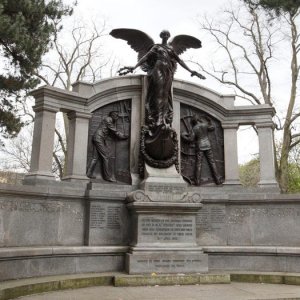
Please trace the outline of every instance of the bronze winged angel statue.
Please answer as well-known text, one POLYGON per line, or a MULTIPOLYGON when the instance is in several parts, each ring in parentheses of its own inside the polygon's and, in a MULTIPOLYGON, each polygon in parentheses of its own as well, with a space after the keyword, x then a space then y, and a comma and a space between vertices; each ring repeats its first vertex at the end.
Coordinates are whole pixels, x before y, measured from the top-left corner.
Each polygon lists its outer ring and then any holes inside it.
MULTIPOLYGON (((125 75, 132 72, 139 67, 147 73, 148 83, 145 105, 145 126, 142 127, 141 134, 141 142, 140 149, 142 158, 149 166, 160 168, 166 168, 174 164, 178 166, 177 155, 178 157, 178 149, 177 136, 175 131, 172 127, 173 113, 172 88, 172 84, 175 72, 178 64, 191 73, 191 76, 196 76, 202 79, 206 79, 199 72, 193 71, 180 59, 179 55, 190 48, 201 48, 201 41, 194 37, 186 35, 177 35, 168 43, 170 36, 169 31, 164 30, 159 34, 162 40, 161 44, 155 44, 152 38, 140 30, 120 28, 112 30, 110 34, 115 38, 122 39, 126 41, 138 54, 138 61, 136 65, 132 67, 125 66, 118 71, 119 75, 125 75)), ((140 173, 143 173, 143 167, 140 167, 140 173)))
POLYGON ((198 76, 201 80, 206 78, 197 72, 192 70, 180 59, 179 55, 190 48, 201 48, 201 41, 194 37, 187 35, 177 35, 168 43, 170 36, 169 31, 164 30, 159 34, 162 40, 162 44, 155 44, 152 38, 142 31, 134 29, 125 29, 115 29, 109 34, 116 38, 125 40, 138 54, 138 63, 133 67, 124 67, 119 70, 119 75, 125 75, 132 72, 139 67, 148 74, 148 89, 146 105, 146 124, 152 129, 162 125, 171 126, 173 115, 172 94, 171 90, 173 78, 177 67, 177 63, 191 73, 191 76, 198 76))

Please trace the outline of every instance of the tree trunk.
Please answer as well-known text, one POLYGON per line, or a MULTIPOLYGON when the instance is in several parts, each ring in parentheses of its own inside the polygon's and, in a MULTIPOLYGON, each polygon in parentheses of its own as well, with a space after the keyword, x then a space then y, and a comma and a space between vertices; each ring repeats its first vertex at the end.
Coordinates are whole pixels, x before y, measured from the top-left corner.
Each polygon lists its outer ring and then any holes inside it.
POLYGON ((278 172, 278 181, 280 188, 283 193, 287 193, 288 191, 288 165, 289 147, 291 142, 290 135, 290 131, 289 126, 285 126, 282 144, 281 154, 279 167, 278 172))
POLYGON ((298 36, 297 27, 295 23, 295 16, 289 13, 289 19, 291 27, 291 38, 292 36, 291 44, 292 48, 291 71, 291 89, 290 98, 286 115, 284 125, 283 137, 281 153, 279 169, 279 176, 278 180, 282 192, 286 193, 288 190, 288 159, 290 150, 291 142, 291 121, 296 99, 297 91, 297 82, 299 70, 298 62, 297 57, 297 44, 298 36))

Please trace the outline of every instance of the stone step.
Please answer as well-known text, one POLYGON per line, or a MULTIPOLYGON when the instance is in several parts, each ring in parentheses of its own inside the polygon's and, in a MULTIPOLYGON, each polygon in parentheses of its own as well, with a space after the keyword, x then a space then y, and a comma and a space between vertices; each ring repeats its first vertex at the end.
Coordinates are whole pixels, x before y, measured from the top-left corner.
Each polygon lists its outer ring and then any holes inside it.
POLYGON ((18 298, 18 297, 42 293, 63 290, 70 289, 74 289, 97 286, 105 286, 113 284, 113 274, 100 274, 94 273, 92 274, 77 274, 73 275, 51 276, 36 278, 31 278, 27 279, 17 280, 8 281, 0 283, 0 300, 5 300, 18 298))
POLYGON ((71 289, 76 289, 97 286, 131 287, 142 286, 191 285, 206 284, 229 284, 233 282, 262 283, 300 285, 300 274, 296 273, 288 273, 272 272, 268 273, 250 272, 211 273, 203 274, 159 274, 130 275, 119 272, 112 272, 110 273, 95 273, 51 276, 18 280, 5 281, 0 283, 0 300, 4 300, 15 299, 19 297, 36 294, 71 289))
POLYGON ((150 274, 152 275, 118 275, 114 276, 114 286, 121 287, 146 286, 153 286, 160 285, 158 286, 173 285, 184 285, 207 284, 215 284, 230 283, 230 274, 174 274, 170 275, 166 274, 159 275, 155 273, 150 274))

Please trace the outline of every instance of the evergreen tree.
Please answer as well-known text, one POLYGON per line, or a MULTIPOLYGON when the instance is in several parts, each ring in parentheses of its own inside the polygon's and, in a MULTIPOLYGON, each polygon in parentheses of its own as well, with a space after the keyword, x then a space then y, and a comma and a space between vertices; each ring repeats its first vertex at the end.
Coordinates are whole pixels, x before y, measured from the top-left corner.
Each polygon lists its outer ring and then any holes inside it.
POLYGON ((284 12, 288 12, 292 14, 293 15, 295 15, 300 6, 300 0, 245 0, 243 1, 254 6, 262 6, 264 9, 269 10, 270 13, 275 12, 276 16, 280 15, 280 13, 284 12))
POLYGON ((40 82, 31 75, 39 66, 41 62, 41 58, 47 51, 51 43, 51 38, 55 29, 55 23, 64 17, 72 13, 72 8, 63 5, 62 0, 0 0, 0 54, 2 58, 0 62, 0 132, 4 137, 16 136, 23 124, 18 116, 16 116, 16 105, 17 101, 21 101, 20 92, 34 88, 40 82))

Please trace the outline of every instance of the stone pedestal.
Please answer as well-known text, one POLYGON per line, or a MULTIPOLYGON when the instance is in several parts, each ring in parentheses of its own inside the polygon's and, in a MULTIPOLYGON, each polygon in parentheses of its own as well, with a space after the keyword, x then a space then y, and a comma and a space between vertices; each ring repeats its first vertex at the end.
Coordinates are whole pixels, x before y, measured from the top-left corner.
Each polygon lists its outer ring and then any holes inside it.
POLYGON ((207 256, 196 243, 196 216, 199 210, 203 206, 200 202, 200 195, 196 193, 183 193, 178 195, 170 189, 166 190, 173 181, 168 182, 166 176, 164 181, 160 182, 160 187, 161 191, 149 189, 152 183, 146 182, 146 190, 138 190, 129 194, 127 206, 131 216, 131 236, 130 249, 126 256, 126 270, 129 274, 152 273, 199 273, 208 271, 208 261, 207 256), (158 198, 151 198, 156 195, 158 198), (159 199, 165 201, 157 201, 159 199))
POLYGON ((168 168, 164 169, 159 169, 153 168, 145 164, 145 178, 140 185, 141 189, 145 192, 147 196, 151 198, 151 201, 158 202, 170 201, 177 202, 177 201, 182 202, 186 194, 187 188, 187 184, 180 175, 177 171, 174 165, 168 168))

